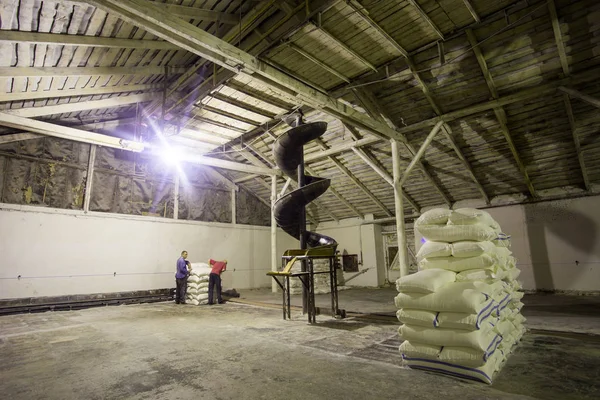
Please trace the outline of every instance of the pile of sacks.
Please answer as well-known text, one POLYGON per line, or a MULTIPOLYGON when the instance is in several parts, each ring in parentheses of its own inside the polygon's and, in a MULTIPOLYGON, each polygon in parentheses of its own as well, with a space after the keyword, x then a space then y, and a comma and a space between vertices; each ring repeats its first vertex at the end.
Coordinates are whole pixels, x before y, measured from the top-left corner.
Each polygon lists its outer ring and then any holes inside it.
MULTIPOLYGON (((329 259, 313 259, 313 269, 315 273, 320 272, 314 275, 315 294, 326 294, 331 293, 330 277, 330 273, 320 273, 322 272, 330 272, 330 263, 329 259)), ((303 290, 303 285, 299 278, 290 278, 290 294, 295 295, 302 294, 303 290)), ((337 285, 338 291, 349 289, 347 286, 340 285, 340 281, 343 276, 343 272, 339 269, 337 272, 338 287, 337 285)), ((293 273, 301 272, 301 261, 296 261, 291 269, 293 273)))
POLYGON ((192 270, 187 282, 186 303, 194 305, 208 304, 209 276, 211 269, 207 263, 191 263, 192 270))
POLYGON ((434 209, 423 214, 415 223, 415 228, 427 240, 417 254, 420 272, 397 279, 396 286, 399 293, 394 302, 398 308, 397 317, 403 324, 399 329, 400 336, 404 341, 399 348, 405 364, 412 368, 423 369, 491 383, 495 373, 499 371, 525 332, 524 323, 525 319, 521 314, 523 292, 521 284, 517 280, 520 273, 510 250, 510 238, 501 232, 499 226, 487 212, 474 209, 460 209, 456 210, 434 209))

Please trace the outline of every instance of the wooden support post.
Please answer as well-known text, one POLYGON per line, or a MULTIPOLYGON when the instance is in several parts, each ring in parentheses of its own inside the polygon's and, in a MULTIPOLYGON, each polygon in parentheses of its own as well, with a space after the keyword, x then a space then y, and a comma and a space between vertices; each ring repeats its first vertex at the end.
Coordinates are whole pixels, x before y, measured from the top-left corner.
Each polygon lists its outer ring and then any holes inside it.
POLYGON ((400 181, 400 185, 404 184, 411 172, 414 167, 419 163, 421 158, 425 152, 427 148, 441 128, 444 123, 443 121, 439 121, 434 127, 425 140, 404 172, 400 181))
MULTIPOLYGON (((271 180, 271 271, 276 272, 278 268, 277 240, 277 223, 275 219, 275 202, 277 199, 277 177, 272 175, 271 180)), ((272 279, 272 292, 275 293, 277 292, 277 286, 276 282, 272 279)))
POLYGON ((89 156, 85 188, 83 209, 84 213, 89 212, 89 208, 91 199, 94 167, 95 163, 97 145, 91 144, 90 147, 90 152, 89 156))
POLYGON ((179 207, 180 185, 180 174, 178 169, 176 172, 174 183, 174 196, 173 219, 177 220, 179 215, 179 207))
POLYGON ((236 213, 237 209, 236 194, 236 190, 232 188, 231 191, 231 200, 232 220, 232 224, 237 224, 237 217, 236 213))
POLYGON ((408 276, 408 263, 407 244, 405 231, 404 214, 402 190, 401 184, 400 158, 397 140, 391 140, 393 168, 394 192, 395 206, 396 228, 398 248, 398 255, 400 267, 400 277, 408 276))

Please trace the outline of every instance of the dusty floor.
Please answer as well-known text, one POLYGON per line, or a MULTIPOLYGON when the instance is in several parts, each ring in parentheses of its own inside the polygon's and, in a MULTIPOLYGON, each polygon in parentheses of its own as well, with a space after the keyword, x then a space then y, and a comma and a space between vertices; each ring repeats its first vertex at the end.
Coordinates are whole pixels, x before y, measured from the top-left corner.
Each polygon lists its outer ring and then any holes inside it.
MULTIPOLYGON (((527 319, 527 327, 531 329, 549 330, 600 335, 600 296, 578 296, 538 294, 534 295, 525 295, 523 301, 526 305, 523 312, 527 319)), ((393 300, 397 293, 393 287, 383 289, 361 289, 343 290, 339 292, 339 308, 351 311, 382 314, 387 315, 395 315, 396 309, 393 300)), ((241 299, 252 302, 260 302, 281 305, 281 294, 273 293, 267 289, 241 291, 241 299)), ((330 295, 316 295, 316 303, 326 311, 330 310, 331 304, 330 295)), ((301 306, 301 296, 292 296, 292 305, 301 306)))
MULTIPOLYGON (((398 351, 397 325, 356 318, 339 321, 321 315, 317 326, 311 326, 296 312, 292 321, 281 321, 281 311, 231 303, 217 306, 177 306, 171 302, 72 311, 6 316, 0 318, 0 397, 14 399, 310 399, 436 399, 441 397, 453 399, 600 399, 600 339, 596 336, 552 332, 527 334, 521 345, 491 386, 402 368, 398 351)), ((594 331, 598 326, 598 298, 542 298, 530 299, 530 319, 542 319, 546 313, 557 321, 562 317, 566 328, 573 320, 584 331, 594 331), (560 308, 553 315, 548 309, 560 308)), ((390 312, 386 290, 353 290, 341 294, 341 306, 351 311, 390 312), (378 307, 376 299, 384 300, 378 307)), ((279 299, 265 291, 243 292, 244 299, 279 299)))

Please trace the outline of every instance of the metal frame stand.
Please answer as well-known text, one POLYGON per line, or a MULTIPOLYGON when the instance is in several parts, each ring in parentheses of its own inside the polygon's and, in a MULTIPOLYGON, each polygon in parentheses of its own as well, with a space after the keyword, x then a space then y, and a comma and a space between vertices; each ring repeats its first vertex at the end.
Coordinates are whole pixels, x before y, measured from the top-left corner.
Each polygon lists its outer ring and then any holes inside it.
MULTIPOLYGON (((320 309, 316 306, 315 293, 314 276, 320 274, 330 274, 331 306, 332 317, 337 318, 345 318, 345 310, 339 310, 339 304, 337 278, 337 269, 339 266, 338 256, 306 256, 296 258, 307 263, 307 271, 287 274, 269 274, 275 281, 282 290, 282 302, 283 320, 291 319, 291 310, 290 277, 297 277, 301 282, 303 286, 303 292, 307 293, 306 300, 306 313, 308 318, 308 322, 312 324, 316 324, 316 315, 320 314, 320 309), (326 258, 329 259, 329 271, 318 272, 314 272, 314 266, 313 259, 322 259, 326 258), (280 276, 282 280, 278 279, 280 276)), ((293 256, 282 256, 282 267, 285 267, 287 262, 293 256)))

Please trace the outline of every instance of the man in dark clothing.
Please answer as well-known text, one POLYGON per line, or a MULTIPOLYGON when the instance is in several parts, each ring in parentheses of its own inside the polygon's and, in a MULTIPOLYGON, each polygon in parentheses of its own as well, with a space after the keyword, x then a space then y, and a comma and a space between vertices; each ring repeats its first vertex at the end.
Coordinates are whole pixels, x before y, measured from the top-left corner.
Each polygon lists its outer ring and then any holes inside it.
POLYGON ((209 281, 208 304, 210 305, 214 304, 213 301, 213 290, 216 286, 217 296, 217 300, 219 304, 223 304, 223 300, 221 296, 221 273, 225 271, 227 264, 227 259, 221 262, 210 259, 209 262, 209 266, 211 266, 211 272, 209 276, 209 281))
POLYGON ((177 271, 175 276, 176 278, 176 296, 175 300, 176 304, 186 304, 185 299, 187 288, 187 281, 189 274, 189 270, 191 270, 191 265, 189 261, 187 261, 188 254, 187 251, 182 251, 181 256, 177 261, 177 271))

